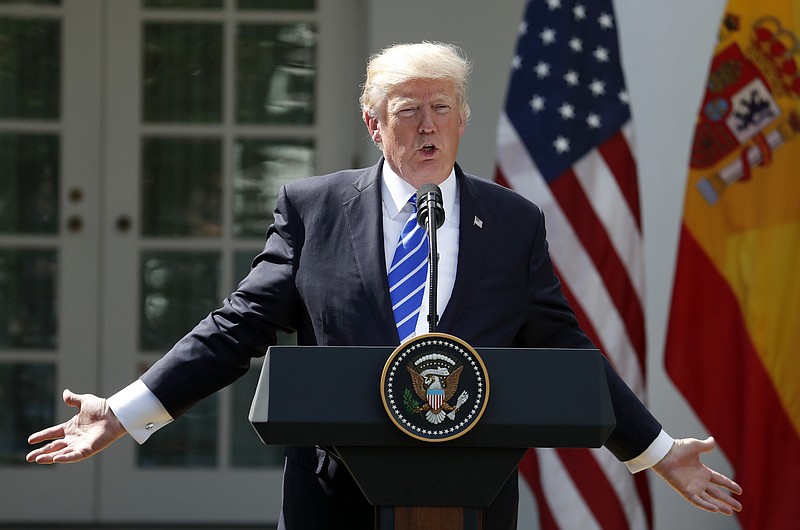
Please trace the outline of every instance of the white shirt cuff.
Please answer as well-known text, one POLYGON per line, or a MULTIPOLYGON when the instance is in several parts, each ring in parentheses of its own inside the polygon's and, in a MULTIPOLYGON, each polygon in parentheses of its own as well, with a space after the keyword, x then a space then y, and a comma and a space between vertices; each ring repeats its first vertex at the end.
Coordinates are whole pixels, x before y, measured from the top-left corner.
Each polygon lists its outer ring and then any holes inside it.
POLYGON ((635 458, 625 462, 625 464, 631 473, 635 473, 651 467, 659 462, 668 452, 674 443, 674 439, 662 429, 658 436, 644 452, 635 458))
POLYGON ((174 420, 156 397, 141 380, 137 380, 107 399, 107 403, 127 431, 139 444, 142 444, 155 432, 174 420))

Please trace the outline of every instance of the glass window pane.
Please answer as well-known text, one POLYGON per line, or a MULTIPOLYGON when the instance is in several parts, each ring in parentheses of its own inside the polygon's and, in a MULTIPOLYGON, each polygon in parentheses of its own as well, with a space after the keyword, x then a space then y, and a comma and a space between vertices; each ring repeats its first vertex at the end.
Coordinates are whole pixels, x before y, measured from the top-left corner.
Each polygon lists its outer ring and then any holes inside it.
POLYGON ((0 416, 0 465, 26 465, 25 456, 31 449, 27 442, 27 438, 30 433, 38 431, 55 423, 55 384, 56 372, 54 364, 12 363, 0 363, 0 408, 3 412, 0 416))
POLYGON ((0 18, 0 95, 0 118, 51 119, 58 119, 60 115, 60 55, 61 26, 59 20, 0 18))
POLYGON ((157 350, 159 353, 168 349, 189 331, 213 309, 219 306, 220 255, 215 252, 146 251, 141 254, 141 268, 140 349, 147 351, 157 350))
POLYGON ((310 124, 314 122, 316 61, 315 54, 317 36, 314 24, 301 23, 286 25, 247 24, 238 26, 237 35, 236 84, 236 116, 239 123, 310 124))
POLYGON ((237 7, 241 9, 256 9, 279 10, 314 10, 316 6, 316 0, 237 0, 237 7))
POLYGON ((235 164, 233 204, 233 234, 238 237, 264 237, 267 228, 273 221, 272 213, 278 192, 282 185, 293 180, 310 176, 314 173, 315 159, 314 144, 312 140, 238 140, 234 147, 235 164))
POLYGON ((248 419, 249 412, 262 365, 258 364, 252 367, 247 374, 237 381, 233 386, 233 398, 230 412, 232 431, 230 462, 232 467, 283 467, 284 459, 284 446, 267 446, 263 444, 248 419))
POLYGON ((222 0, 144 0, 142 5, 146 8, 157 8, 180 9, 220 9, 222 6, 222 0))
POLYGON ((56 234, 58 230, 59 214, 59 139, 57 135, 34 134, 0 134, 0 233, 33 234, 56 234))
POLYGON ((0 349, 55 349, 57 342, 57 255, 55 250, 42 250, 0 249, 0 349))
POLYGON ((145 122, 220 123, 222 118, 222 25, 215 23, 163 23, 151 22, 144 25, 143 60, 144 67, 143 82, 143 109, 145 122))
MULTIPOLYGON (((216 394, 201 401, 173 423, 155 433, 146 444, 137 447, 137 466, 141 468, 188 467, 214 468, 217 464, 218 398, 216 394)), ((141 372, 143 372, 149 367, 143 364, 141 372)))
POLYGON ((148 236, 173 236, 216 237, 221 235, 221 207, 222 147, 219 139, 169 139, 152 137, 143 139, 142 213, 142 234, 148 236))

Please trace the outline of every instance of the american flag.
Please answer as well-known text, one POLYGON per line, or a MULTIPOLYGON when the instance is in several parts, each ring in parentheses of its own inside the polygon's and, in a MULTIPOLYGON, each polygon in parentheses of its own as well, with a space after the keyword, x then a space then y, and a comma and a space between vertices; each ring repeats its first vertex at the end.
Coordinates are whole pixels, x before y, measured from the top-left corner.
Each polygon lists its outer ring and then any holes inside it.
MULTIPOLYGON (((499 121, 496 180, 528 197, 542 208, 546 216, 551 257, 564 291, 588 336, 609 358, 632 389, 643 400, 645 365, 644 283, 640 210, 629 104, 620 61, 616 21, 611 0, 533 0, 528 3, 519 31, 505 107, 499 121)), ((531 449, 519 469, 535 495, 542 529, 646 529, 653 525, 646 474, 631 475, 607 450, 569 449, 531 449)))

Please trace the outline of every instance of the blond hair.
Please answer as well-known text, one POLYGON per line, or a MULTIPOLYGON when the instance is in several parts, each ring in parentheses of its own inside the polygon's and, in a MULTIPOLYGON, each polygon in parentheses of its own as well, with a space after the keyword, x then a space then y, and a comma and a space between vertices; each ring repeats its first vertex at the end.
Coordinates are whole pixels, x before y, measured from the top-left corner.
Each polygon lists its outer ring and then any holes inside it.
POLYGON ((393 45, 370 57, 367 65, 366 78, 359 101, 362 111, 373 117, 377 117, 384 108, 388 95, 394 87, 414 79, 440 79, 449 80, 454 83, 459 104, 459 112, 465 122, 469 120, 470 110, 467 99, 468 76, 472 66, 461 49, 453 44, 434 42, 421 42, 421 43, 393 45))

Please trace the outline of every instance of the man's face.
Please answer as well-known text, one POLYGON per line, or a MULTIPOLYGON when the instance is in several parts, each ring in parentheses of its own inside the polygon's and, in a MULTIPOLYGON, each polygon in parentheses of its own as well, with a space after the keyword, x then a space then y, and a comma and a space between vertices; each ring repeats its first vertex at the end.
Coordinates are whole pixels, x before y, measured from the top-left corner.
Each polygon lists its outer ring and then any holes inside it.
POLYGON ((455 162, 460 138, 463 134, 466 125, 460 113, 454 83, 446 80, 426 79, 415 79, 399 85, 388 96, 385 110, 375 118, 364 116, 373 141, 381 144, 385 158, 393 170, 416 188, 425 183, 441 184, 448 176, 455 162))

